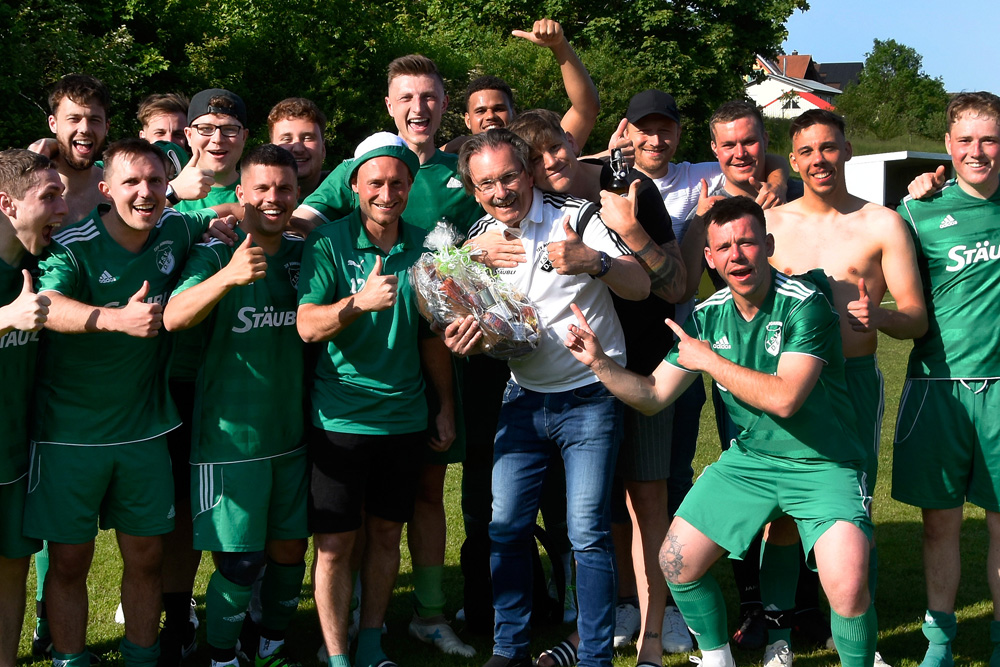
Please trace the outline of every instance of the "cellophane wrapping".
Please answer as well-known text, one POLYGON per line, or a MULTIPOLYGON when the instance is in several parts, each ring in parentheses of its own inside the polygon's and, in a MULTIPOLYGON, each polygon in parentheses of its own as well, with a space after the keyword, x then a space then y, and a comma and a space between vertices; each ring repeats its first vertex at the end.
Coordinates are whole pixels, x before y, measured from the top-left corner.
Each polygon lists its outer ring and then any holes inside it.
POLYGON ((536 349, 540 340, 541 326, 535 304, 511 285, 493 276, 487 268, 473 259, 474 250, 470 247, 455 246, 459 236, 449 224, 438 223, 437 227, 429 233, 425 243, 433 252, 425 252, 409 270, 411 283, 415 289, 419 311, 424 318, 443 329, 456 320, 471 315, 475 318, 482 333, 483 352, 494 358, 505 360, 524 357, 536 349))

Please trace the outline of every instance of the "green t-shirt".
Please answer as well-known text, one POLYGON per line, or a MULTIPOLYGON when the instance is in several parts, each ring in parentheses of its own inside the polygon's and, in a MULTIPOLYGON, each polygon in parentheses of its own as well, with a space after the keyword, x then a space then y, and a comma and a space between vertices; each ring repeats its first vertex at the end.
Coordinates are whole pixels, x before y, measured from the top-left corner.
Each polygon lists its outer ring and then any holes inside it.
POLYGON ((235 182, 227 186, 212 186, 209 193, 205 198, 198 200, 182 200, 176 205, 172 207, 179 212, 187 212, 196 211, 214 206, 219 204, 230 203, 238 203, 238 199, 235 192, 236 187, 239 183, 239 178, 235 182))
MULTIPOLYGON (((406 220, 411 224, 425 231, 431 231, 440 220, 444 219, 455 227, 461 234, 466 234, 473 223, 484 214, 473 196, 466 194, 457 172, 457 156, 438 150, 432 158, 420 166, 411 188, 405 212, 406 220)), ((351 188, 348 178, 355 159, 349 159, 338 165, 313 193, 306 198, 302 205, 318 215, 325 222, 337 220, 347 215, 358 206, 357 196, 351 188)))
MULTIPOLYGON (((81 445, 106 445, 139 441, 156 437, 178 426, 179 420, 173 404, 167 397, 165 365, 169 352, 169 338, 163 330, 154 338, 138 338, 114 331, 70 335, 47 331, 43 341, 36 386, 33 437, 34 441, 81 445)), ((40 291, 51 290, 82 303, 106 307, 122 307, 146 280, 151 284, 146 302, 165 304, 181 272, 185 257, 205 232, 213 214, 210 210, 183 214, 167 208, 140 252, 134 255, 112 239, 99 215, 94 215, 56 235, 47 255, 41 262, 40 291)))
MULTIPOLYGON (((0 485, 16 481, 25 475, 28 469, 29 439, 28 426, 29 400, 34 373, 39 333, 19 331, 15 329, 0 335, 0 435, 0 485)), ((18 298, 23 286, 22 269, 31 267, 35 259, 26 253, 20 267, 13 267, 0 260, 0 306, 6 306, 18 298)))
POLYGON ((912 378, 961 379, 1000 378, 1000 339, 995 333, 997 313, 1000 308, 1000 263, 995 263, 1000 257, 1000 189, 986 200, 968 195, 953 180, 944 189, 925 200, 905 199, 897 211, 911 227, 928 313, 928 329, 925 335, 915 340, 906 373, 912 378))
MULTIPOLYGON (((804 276, 787 277, 771 268, 772 286, 764 302, 752 320, 746 322, 735 305, 730 289, 724 288, 698 305, 683 327, 691 336, 711 342, 713 350, 726 359, 746 368, 773 375, 783 354, 804 354, 820 359, 824 365, 817 383, 799 410, 789 418, 778 417, 742 402, 717 383, 728 414, 738 429, 737 444, 748 450, 777 457, 807 461, 829 461, 859 465, 863 458, 863 449, 855 432, 855 418, 847 392, 838 313, 815 282, 823 279, 818 271, 804 276)), ((665 361, 679 367, 676 343, 665 361)))
POLYGON ((320 226, 307 238, 299 283, 299 304, 329 305, 362 290, 378 256, 383 258, 382 274, 398 276, 398 296, 394 307, 383 311, 364 313, 325 344, 325 350, 320 353, 311 394, 314 425, 328 431, 349 433, 390 435, 419 432, 427 428, 427 411, 420 360, 418 340, 426 326, 417 309, 415 294, 406 271, 420 257, 425 232, 400 220, 400 238, 387 255, 372 243, 363 228, 359 211, 355 210, 345 218, 320 226))
MULTIPOLYGON (((233 288, 225 295, 201 324, 207 343, 200 361, 195 394, 191 456, 191 463, 226 463, 275 457, 301 447, 303 424, 303 343, 296 330, 297 284, 304 241, 299 237, 285 235, 277 254, 267 257, 268 268, 265 277, 248 285, 233 288)), ((174 295, 209 278, 229 263, 236 249, 217 240, 193 247, 174 295)), ((243 230, 237 230, 240 245, 245 238, 243 230)))

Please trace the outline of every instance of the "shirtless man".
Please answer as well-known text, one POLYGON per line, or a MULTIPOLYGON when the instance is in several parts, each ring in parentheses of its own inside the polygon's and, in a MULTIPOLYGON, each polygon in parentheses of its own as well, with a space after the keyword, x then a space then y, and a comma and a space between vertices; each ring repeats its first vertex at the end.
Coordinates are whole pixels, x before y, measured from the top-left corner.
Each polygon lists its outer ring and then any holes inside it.
MULTIPOLYGON (((98 185, 103 178, 103 169, 94 164, 103 149, 109 127, 108 112, 110 104, 110 93, 104 83, 92 76, 81 74, 68 74, 58 81, 49 96, 50 115, 48 121, 50 129, 56 136, 58 151, 52 158, 65 188, 64 196, 68 209, 65 221, 71 223, 82 220, 104 199, 99 192, 98 185)), ((35 143, 31 148, 37 151, 35 143)))
MULTIPOLYGON (((902 218, 891 210, 855 197, 847 191, 843 166, 852 154, 851 144, 845 140, 843 120, 833 112, 811 109, 794 120, 789 130, 792 140, 791 165, 802 177, 805 192, 801 198, 766 212, 767 227, 775 239, 775 251, 770 260, 772 265, 788 276, 821 267, 828 276, 839 315, 849 393, 858 418, 858 429, 867 457, 862 470, 869 497, 876 483, 884 388, 875 357, 878 330, 896 339, 917 338, 927 330, 927 315, 913 244, 902 218), (895 310, 884 308, 880 303, 888 290, 898 305, 895 310)), ((765 552, 778 572, 796 568, 799 559, 796 532, 788 520, 773 523, 765 539, 765 552)), ((769 602, 786 611, 794 605, 795 578, 784 574, 769 602)), ((869 581, 874 583, 876 552, 872 547, 869 581)), ((779 654, 782 648, 772 643, 768 648, 779 654)))

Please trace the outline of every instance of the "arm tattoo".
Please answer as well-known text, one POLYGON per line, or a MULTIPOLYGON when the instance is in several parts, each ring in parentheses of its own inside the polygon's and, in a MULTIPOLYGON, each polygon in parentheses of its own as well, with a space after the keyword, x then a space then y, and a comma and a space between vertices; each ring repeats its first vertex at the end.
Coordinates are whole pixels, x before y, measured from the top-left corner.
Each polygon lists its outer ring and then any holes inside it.
POLYGON ((661 547, 659 554, 659 564, 662 572, 668 583, 679 583, 681 573, 684 567, 682 551, 684 545, 680 543, 676 535, 672 533, 668 533, 661 547))

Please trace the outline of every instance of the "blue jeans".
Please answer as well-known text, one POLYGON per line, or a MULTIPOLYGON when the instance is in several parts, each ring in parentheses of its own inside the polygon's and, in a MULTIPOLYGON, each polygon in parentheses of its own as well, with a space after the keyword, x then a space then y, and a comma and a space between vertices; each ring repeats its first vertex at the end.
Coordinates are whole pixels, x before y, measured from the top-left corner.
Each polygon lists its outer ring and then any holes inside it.
POLYGON ((543 393, 527 390, 510 380, 505 391, 494 449, 493 486, 493 514, 489 529, 491 540, 491 564, 495 611, 495 654, 513 659, 529 656, 529 620, 532 607, 532 567, 533 533, 543 484, 553 453, 561 455, 565 467, 568 531, 577 565, 578 630, 580 635, 579 664, 585 667, 611 667, 615 601, 617 597, 616 575, 610 532, 610 495, 614 470, 623 427, 623 406, 599 382, 566 392, 543 393))

